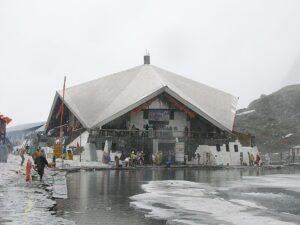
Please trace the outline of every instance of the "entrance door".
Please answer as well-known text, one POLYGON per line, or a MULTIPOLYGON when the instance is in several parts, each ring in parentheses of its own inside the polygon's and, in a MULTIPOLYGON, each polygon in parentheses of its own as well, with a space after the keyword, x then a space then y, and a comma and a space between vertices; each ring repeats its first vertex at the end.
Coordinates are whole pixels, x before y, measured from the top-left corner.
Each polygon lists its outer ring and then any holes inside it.
POLYGON ((171 160, 172 164, 173 163, 175 162, 175 143, 158 143, 158 151, 161 151, 163 156, 162 158, 162 162, 165 163, 170 160, 171 160))

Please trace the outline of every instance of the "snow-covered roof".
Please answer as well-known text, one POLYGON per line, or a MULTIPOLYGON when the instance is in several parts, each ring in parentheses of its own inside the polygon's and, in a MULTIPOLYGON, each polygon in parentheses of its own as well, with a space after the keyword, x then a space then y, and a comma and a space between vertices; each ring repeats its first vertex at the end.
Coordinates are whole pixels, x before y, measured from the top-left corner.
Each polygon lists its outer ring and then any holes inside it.
MULTIPOLYGON (((92 128, 99 127, 128 112, 147 101, 164 92, 167 93, 221 129, 231 131, 232 129, 236 110, 237 98, 229 94, 195 81, 186 78, 152 65, 145 64, 140 66, 107 76, 75 86, 66 89, 65 94, 65 104, 70 110, 79 120, 85 128, 92 128)), ((49 118, 50 119, 55 103, 58 98, 62 98, 62 89, 56 93, 56 94, 49 118)))
POLYGON ((35 130, 36 133, 44 132, 46 127, 46 123, 44 123, 43 126, 42 126, 35 130))
POLYGON ((14 126, 7 128, 7 133, 19 131, 24 131, 33 129, 37 129, 41 127, 46 123, 44 122, 37 122, 35 123, 30 123, 19 125, 14 126))

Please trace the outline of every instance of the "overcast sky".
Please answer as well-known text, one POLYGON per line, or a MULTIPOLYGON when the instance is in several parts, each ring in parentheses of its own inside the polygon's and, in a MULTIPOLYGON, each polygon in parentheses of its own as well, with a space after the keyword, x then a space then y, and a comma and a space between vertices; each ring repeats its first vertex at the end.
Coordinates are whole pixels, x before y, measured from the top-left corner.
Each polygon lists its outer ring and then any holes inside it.
POLYGON ((280 88, 300 51, 300 1, 296 0, 221 0, 217 1, 211 0, 122 0, 116 1, 68 0, 30 1, 0 0, 0 112, 13 118, 13 125, 30 122, 46 121, 56 90, 63 87, 63 77, 67 75, 67 87, 142 64, 145 49, 150 50, 151 64, 155 65, 230 93, 239 98, 239 108, 246 107, 249 103, 263 93, 268 94, 280 88))

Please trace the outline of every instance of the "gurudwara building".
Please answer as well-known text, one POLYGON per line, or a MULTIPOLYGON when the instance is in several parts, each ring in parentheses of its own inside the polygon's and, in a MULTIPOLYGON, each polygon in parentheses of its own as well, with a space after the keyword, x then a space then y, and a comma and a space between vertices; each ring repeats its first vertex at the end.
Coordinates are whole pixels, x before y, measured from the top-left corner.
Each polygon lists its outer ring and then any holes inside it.
MULTIPOLYGON (((76 139, 78 144, 78 135, 85 134, 87 144, 97 150, 103 150, 106 141, 109 140, 111 150, 120 152, 127 157, 132 150, 144 151, 149 161, 151 155, 161 151, 164 159, 172 156, 172 161, 183 162, 185 156, 191 158, 199 145, 208 145, 213 146, 226 144, 234 137, 232 133, 237 103, 237 99, 232 95, 160 68, 150 64, 150 55, 145 55, 144 64, 121 72, 102 77, 98 79, 70 87, 65 90, 63 123, 65 144, 69 144, 76 139)), ((60 124, 59 114, 62 102, 63 91, 61 90, 56 93, 47 123, 47 132, 57 136, 60 124)), ((86 143, 80 143, 82 146, 86 143)))

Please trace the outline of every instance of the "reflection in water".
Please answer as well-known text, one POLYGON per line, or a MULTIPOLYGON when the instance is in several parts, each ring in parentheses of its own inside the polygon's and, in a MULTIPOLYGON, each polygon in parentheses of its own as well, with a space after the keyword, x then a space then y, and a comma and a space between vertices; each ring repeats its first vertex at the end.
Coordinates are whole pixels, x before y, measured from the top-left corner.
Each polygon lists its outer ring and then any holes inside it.
POLYGON ((130 197, 144 192, 141 186, 149 181, 170 180, 183 180, 209 184, 216 187, 223 187, 225 183, 241 180, 242 176, 254 176, 275 173, 295 173, 295 170, 276 170, 272 171, 259 168, 253 168, 241 170, 215 170, 193 169, 181 169, 147 168, 149 169, 125 170, 85 171, 74 173, 69 173, 67 176, 68 191, 69 199, 58 201, 58 214, 68 219, 74 220, 78 224, 146 224, 150 225, 159 224, 165 224, 165 221, 156 221, 150 219, 146 219, 143 212, 138 212, 130 206, 130 197))

